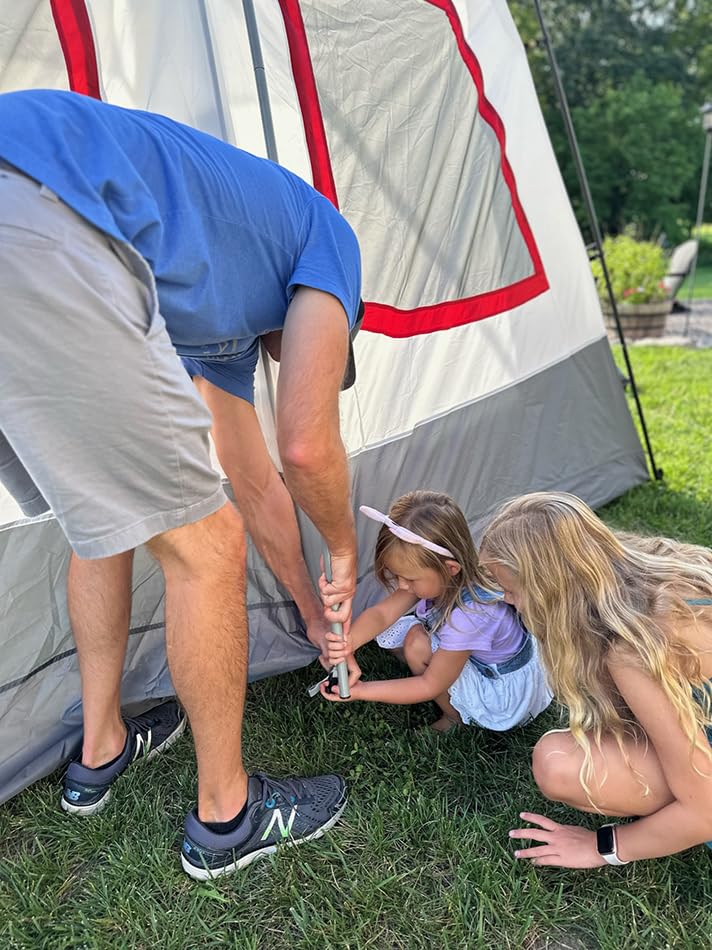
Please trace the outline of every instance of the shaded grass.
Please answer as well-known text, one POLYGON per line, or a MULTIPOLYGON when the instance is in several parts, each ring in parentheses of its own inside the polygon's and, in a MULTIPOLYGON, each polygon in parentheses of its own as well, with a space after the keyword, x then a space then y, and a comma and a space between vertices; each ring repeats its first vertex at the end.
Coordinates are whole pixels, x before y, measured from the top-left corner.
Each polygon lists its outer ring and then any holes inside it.
MULTIPOLYGON (((192 742, 184 739, 156 762, 139 766, 118 783, 110 809, 93 819, 71 819, 58 810, 59 774, 38 783, 0 809, 0 950, 137 948, 175 950, 202 947, 409 950, 413 948, 519 948, 530 950, 709 947, 712 930, 712 863, 703 847, 662 860, 588 872, 532 868, 515 863, 507 835, 521 809, 543 811, 564 821, 581 820, 566 808, 544 804, 532 781, 528 767, 530 748, 544 729, 559 724, 556 712, 549 712, 528 728, 506 736, 469 728, 437 738, 419 730, 434 717, 431 706, 330 705, 307 698, 305 688, 316 676, 313 668, 254 684, 248 694, 245 745, 248 767, 278 773, 340 771, 350 780, 351 802, 339 827, 319 843, 283 852, 221 882, 197 885, 182 874, 178 858, 182 820, 196 793, 192 742)), ((712 351, 634 348, 632 357, 652 437, 667 482, 640 486, 600 512, 615 527, 669 534, 708 545, 712 539, 710 472, 712 468, 712 351)), ((362 661, 368 676, 399 675, 395 661, 368 646, 362 661)))
MULTIPOLYGON (((629 352, 657 465, 663 469, 664 481, 647 483, 632 490, 603 509, 600 513, 613 527, 650 534, 662 534, 709 546, 712 540, 712 349, 694 351, 678 347, 636 347, 629 352)), ((623 369, 620 347, 616 346, 613 351, 619 365, 623 369)), ((637 424, 633 401, 629 398, 629 405, 637 424)))
MULTIPOLYGON (((692 299, 712 299, 712 265, 708 264, 704 265, 697 265, 693 290, 692 299)), ((678 292, 677 299, 683 303, 687 301, 689 297, 689 291, 690 277, 686 278, 678 292)))

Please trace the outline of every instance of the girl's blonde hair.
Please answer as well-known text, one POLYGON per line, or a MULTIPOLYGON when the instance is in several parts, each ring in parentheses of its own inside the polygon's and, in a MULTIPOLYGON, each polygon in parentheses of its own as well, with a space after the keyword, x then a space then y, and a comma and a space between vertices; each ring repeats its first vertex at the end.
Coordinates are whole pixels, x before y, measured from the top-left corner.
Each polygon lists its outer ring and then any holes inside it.
POLYGON ((608 650, 623 647, 658 682, 675 708, 693 750, 699 740, 699 729, 711 724, 710 695, 702 678, 699 654, 675 636, 674 622, 694 620, 695 612, 684 600, 712 596, 712 552, 708 549, 663 538, 647 538, 611 532, 584 502, 572 494, 540 492, 525 495, 503 504, 485 530, 480 549, 482 561, 503 566, 516 575, 522 588, 520 610, 525 623, 540 643, 540 654, 557 699, 569 709, 571 733, 585 754, 580 778, 586 792, 593 772, 589 735, 599 747, 604 733, 612 733, 624 755, 623 738, 626 733, 642 736, 616 689, 607 667, 608 650), (697 702, 691 689, 699 690, 697 702))
POLYGON ((401 497, 391 505, 388 516, 397 524, 449 550, 453 556, 449 559, 420 545, 399 540, 385 524, 380 529, 375 546, 375 575, 386 589, 393 589, 394 580, 386 565, 395 551, 408 563, 419 569, 433 569, 441 576, 444 586, 443 594, 436 601, 438 612, 434 631, 447 622, 456 607, 467 608, 467 596, 476 602, 483 602, 476 589, 481 587, 489 594, 498 593, 482 570, 467 522, 463 513, 451 497, 443 493, 421 490, 411 492, 401 497), (446 560, 454 560, 460 567, 460 571, 453 576, 447 568, 446 560))

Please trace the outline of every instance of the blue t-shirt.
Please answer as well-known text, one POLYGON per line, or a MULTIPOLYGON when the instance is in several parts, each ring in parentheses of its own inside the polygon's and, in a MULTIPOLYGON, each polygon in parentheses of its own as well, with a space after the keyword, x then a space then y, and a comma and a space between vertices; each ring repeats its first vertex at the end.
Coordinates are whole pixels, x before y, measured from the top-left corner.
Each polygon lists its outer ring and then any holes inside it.
POLYGON ((210 344, 258 336, 281 327, 295 287, 301 284, 330 292, 340 300, 352 326, 360 300, 360 261, 356 239, 348 224, 331 203, 300 178, 273 162, 252 155, 164 116, 113 106, 78 94, 52 90, 31 90, 0 95, 0 158, 48 187, 79 215, 114 238, 132 245, 145 258, 154 274, 161 312, 177 351, 211 350, 210 344))

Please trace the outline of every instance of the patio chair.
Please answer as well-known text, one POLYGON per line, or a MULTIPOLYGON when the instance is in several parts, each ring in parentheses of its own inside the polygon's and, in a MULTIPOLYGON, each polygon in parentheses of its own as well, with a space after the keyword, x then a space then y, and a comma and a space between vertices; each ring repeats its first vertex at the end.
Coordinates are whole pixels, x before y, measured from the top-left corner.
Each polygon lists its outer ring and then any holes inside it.
POLYGON ((686 306, 676 301, 676 297, 685 279, 691 271, 698 249, 698 241, 694 239, 689 239, 674 248, 671 255, 668 272, 662 280, 669 296, 673 301, 673 310, 678 312, 687 310, 686 306))

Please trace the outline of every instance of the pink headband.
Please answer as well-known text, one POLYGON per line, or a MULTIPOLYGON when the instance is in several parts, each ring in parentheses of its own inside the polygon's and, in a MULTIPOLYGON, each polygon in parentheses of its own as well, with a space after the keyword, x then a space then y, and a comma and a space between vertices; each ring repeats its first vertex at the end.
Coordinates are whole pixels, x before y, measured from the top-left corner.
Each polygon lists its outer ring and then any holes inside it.
POLYGON ((431 541, 401 526, 396 523, 386 515, 373 508, 365 506, 360 506, 360 512, 370 519, 381 523, 387 526, 392 534, 407 543, 419 545, 433 552, 449 558, 455 558, 450 550, 431 541))

